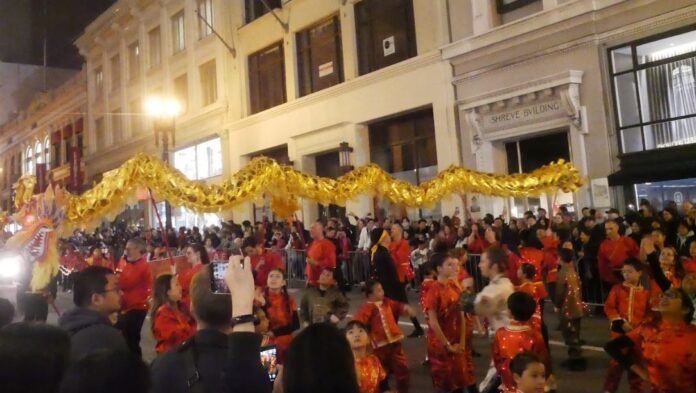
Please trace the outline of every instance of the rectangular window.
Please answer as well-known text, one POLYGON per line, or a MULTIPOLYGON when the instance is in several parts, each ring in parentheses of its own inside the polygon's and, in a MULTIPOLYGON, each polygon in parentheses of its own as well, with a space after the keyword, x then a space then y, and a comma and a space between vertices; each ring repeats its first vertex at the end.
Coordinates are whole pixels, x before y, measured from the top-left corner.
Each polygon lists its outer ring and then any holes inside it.
POLYGON ((297 33, 297 50, 300 97, 343 82, 343 69, 341 53, 341 35, 338 17, 334 16, 325 22, 297 33))
POLYGON ((161 63, 161 32, 160 27, 156 27, 148 32, 149 52, 149 64, 150 68, 158 67, 161 63))
POLYGON ((103 71, 102 67, 97 67, 94 72, 95 88, 95 95, 97 100, 101 99, 103 94, 104 88, 103 90, 104 84, 104 78, 103 71))
POLYGON ((106 146, 105 133, 104 118, 102 117, 95 120, 95 128, 94 132, 95 136, 95 143, 96 151, 99 152, 105 148, 106 146))
POLYGON ((114 91, 120 87, 120 56, 117 54, 111 58, 110 62, 111 82, 111 91, 114 91))
POLYGON ((186 176, 189 180, 201 180, 221 175, 222 173, 222 148, 220 138, 216 138, 179 150, 174 153, 174 166, 186 176))
POLYGON ((210 26, 214 26, 213 0, 197 0, 198 21, 198 25, 199 39, 203 39, 212 33, 212 30, 210 26))
POLYGON ((248 61, 249 70, 250 110, 252 114, 268 109, 286 102, 285 73, 283 43, 279 42, 265 49, 250 55, 248 61))
POLYGON ((122 126, 122 114, 120 109, 115 109, 111 115, 112 137, 112 143, 117 143, 123 140, 122 126))
POLYGON ((608 53, 610 65, 616 123, 619 133, 619 144, 624 154, 696 143, 696 30, 692 30, 662 35, 658 38, 644 39, 615 48, 611 48, 608 53))
POLYGON ((541 3, 541 0, 496 0, 496 10, 498 14, 504 14, 508 13, 529 5, 533 3, 537 2, 541 3))
POLYGON ((139 74, 140 63, 139 58, 140 60, 140 50, 138 40, 129 45, 128 50, 128 72, 130 80, 137 78, 139 74))
POLYGON ((173 53, 175 54, 185 49, 185 25, 184 12, 183 10, 171 17, 171 23, 172 43, 173 53))
MULTIPOLYGON (((269 12, 270 12, 262 0, 245 0, 245 18, 247 24, 262 16, 269 12)), ((272 9, 278 9, 282 7, 281 0, 266 0, 266 4, 272 9)))
POLYGON ((173 84, 174 97, 178 100, 181 106, 181 114, 186 113, 188 108, 188 81, 187 74, 182 74, 182 75, 174 79, 173 84))
POLYGON ((202 105, 205 106, 209 105, 217 101, 217 89, 216 66, 215 60, 213 59, 199 67, 199 73, 202 97, 201 98, 202 105))
POLYGON ((363 75, 394 64, 415 56, 417 53, 412 0, 363 0, 355 5, 356 24, 358 49, 359 73, 363 75))

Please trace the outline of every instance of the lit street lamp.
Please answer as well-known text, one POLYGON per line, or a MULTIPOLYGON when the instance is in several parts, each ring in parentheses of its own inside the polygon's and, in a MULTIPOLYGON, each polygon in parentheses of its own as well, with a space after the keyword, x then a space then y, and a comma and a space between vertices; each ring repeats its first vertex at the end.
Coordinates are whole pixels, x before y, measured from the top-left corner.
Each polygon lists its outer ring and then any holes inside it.
MULTIPOLYGON (((171 143, 173 147, 175 143, 175 119, 179 114, 181 110, 181 105, 175 98, 158 96, 150 96, 145 103, 145 112, 153 121, 154 134, 156 147, 159 147, 160 139, 162 144, 162 159, 165 163, 169 163, 169 139, 171 136, 171 143)), ((165 200, 165 206, 166 228, 172 227, 171 210, 171 205, 165 200)), ((166 236, 165 232, 162 236, 166 236)))

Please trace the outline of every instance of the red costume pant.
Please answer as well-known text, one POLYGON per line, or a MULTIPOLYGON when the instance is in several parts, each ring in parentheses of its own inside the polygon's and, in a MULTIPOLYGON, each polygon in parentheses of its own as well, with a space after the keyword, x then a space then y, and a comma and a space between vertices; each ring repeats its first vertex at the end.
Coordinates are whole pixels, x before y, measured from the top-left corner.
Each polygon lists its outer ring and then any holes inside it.
MULTIPOLYGON (((604 386, 604 392, 615 393, 618 389, 623 373, 625 370, 618 362, 613 359, 611 359, 608 366, 606 379, 604 386)), ((643 393, 643 381, 638 375, 628 370, 627 373, 631 393, 643 393)))
POLYGON ((448 392, 465 388, 470 385, 475 384, 473 369, 473 363, 470 350, 465 353, 451 353, 446 350, 434 336, 428 336, 427 344, 427 348, 431 371, 431 375, 435 389, 439 392, 448 392))
POLYGON ((401 342, 398 342, 374 349, 374 354, 378 357, 385 370, 389 373, 393 373, 396 379, 397 387, 397 392, 402 393, 408 393, 409 387, 410 375, 406 356, 402 347, 401 342))

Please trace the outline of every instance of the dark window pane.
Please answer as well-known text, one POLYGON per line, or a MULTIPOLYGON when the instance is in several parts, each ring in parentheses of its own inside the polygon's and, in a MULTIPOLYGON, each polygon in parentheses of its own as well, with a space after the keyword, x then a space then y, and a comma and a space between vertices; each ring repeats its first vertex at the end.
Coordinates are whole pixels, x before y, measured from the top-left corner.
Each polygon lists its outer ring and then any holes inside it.
POLYGON ((249 56, 249 73, 250 107, 251 113, 256 113, 284 103, 286 99, 283 48, 282 42, 253 54, 249 56))
POLYGON ((510 142, 505 144, 507 159, 508 174, 520 173, 519 163, 519 159, 517 147, 517 142, 510 142))
POLYGON ((316 26, 300 32, 297 35, 298 69, 300 97, 337 84, 343 82, 343 74, 341 52, 341 44, 340 27, 336 16, 329 20, 316 26))
POLYGON ((402 61, 416 55, 416 47, 412 0, 365 0, 355 5, 357 38, 359 61, 359 71, 361 75, 377 70, 402 61))
POLYGON ((563 159, 570 162, 569 146, 567 132, 552 134, 519 141, 520 153, 522 160, 522 172, 530 172, 553 161, 563 159))
MULTIPOLYGON (((269 12, 261 0, 245 0, 245 18, 247 24, 258 18, 269 12)), ((281 0, 266 0, 266 2, 271 9, 280 8, 282 7, 281 0)))
POLYGON ((419 171, 424 168, 437 165, 437 157, 434 130, 434 123, 432 109, 427 109, 371 124, 369 130, 371 160, 388 172, 394 174, 401 174, 399 178, 407 178, 405 172, 411 171, 412 173, 408 175, 408 179, 420 179, 419 171))

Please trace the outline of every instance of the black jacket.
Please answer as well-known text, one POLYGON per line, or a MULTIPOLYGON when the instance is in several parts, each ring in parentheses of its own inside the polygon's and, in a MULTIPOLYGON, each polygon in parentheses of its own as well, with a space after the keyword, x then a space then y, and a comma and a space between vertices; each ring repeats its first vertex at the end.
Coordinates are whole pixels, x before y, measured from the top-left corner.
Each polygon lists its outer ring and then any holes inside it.
POLYGON ((81 307, 77 307, 63 313, 59 320, 59 326, 70 334, 71 338, 71 356, 74 361, 84 356, 99 350, 128 350, 125 340, 120 330, 116 329, 108 318, 93 310, 81 307))
POLYGON ((399 282, 396 269, 390 254, 386 247, 380 245, 372 257, 372 265, 374 270, 373 274, 376 280, 380 282, 384 290, 385 296, 402 303, 407 303, 408 301, 405 291, 404 285, 399 282))
POLYGON ((198 357, 196 367, 200 376, 197 383, 202 384, 204 393, 271 393, 272 386, 267 373, 260 363, 260 352, 261 336, 255 333, 245 332, 234 333, 227 335, 217 330, 205 329, 197 332, 193 339, 193 344, 188 342, 179 347, 160 355, 152 362, 151 369, 153 388, 152 393, 187 393, 193 391, 188 387, 188 383, 192 378, 187 365, 191 358, 189 352, 194 344, 198 357))

